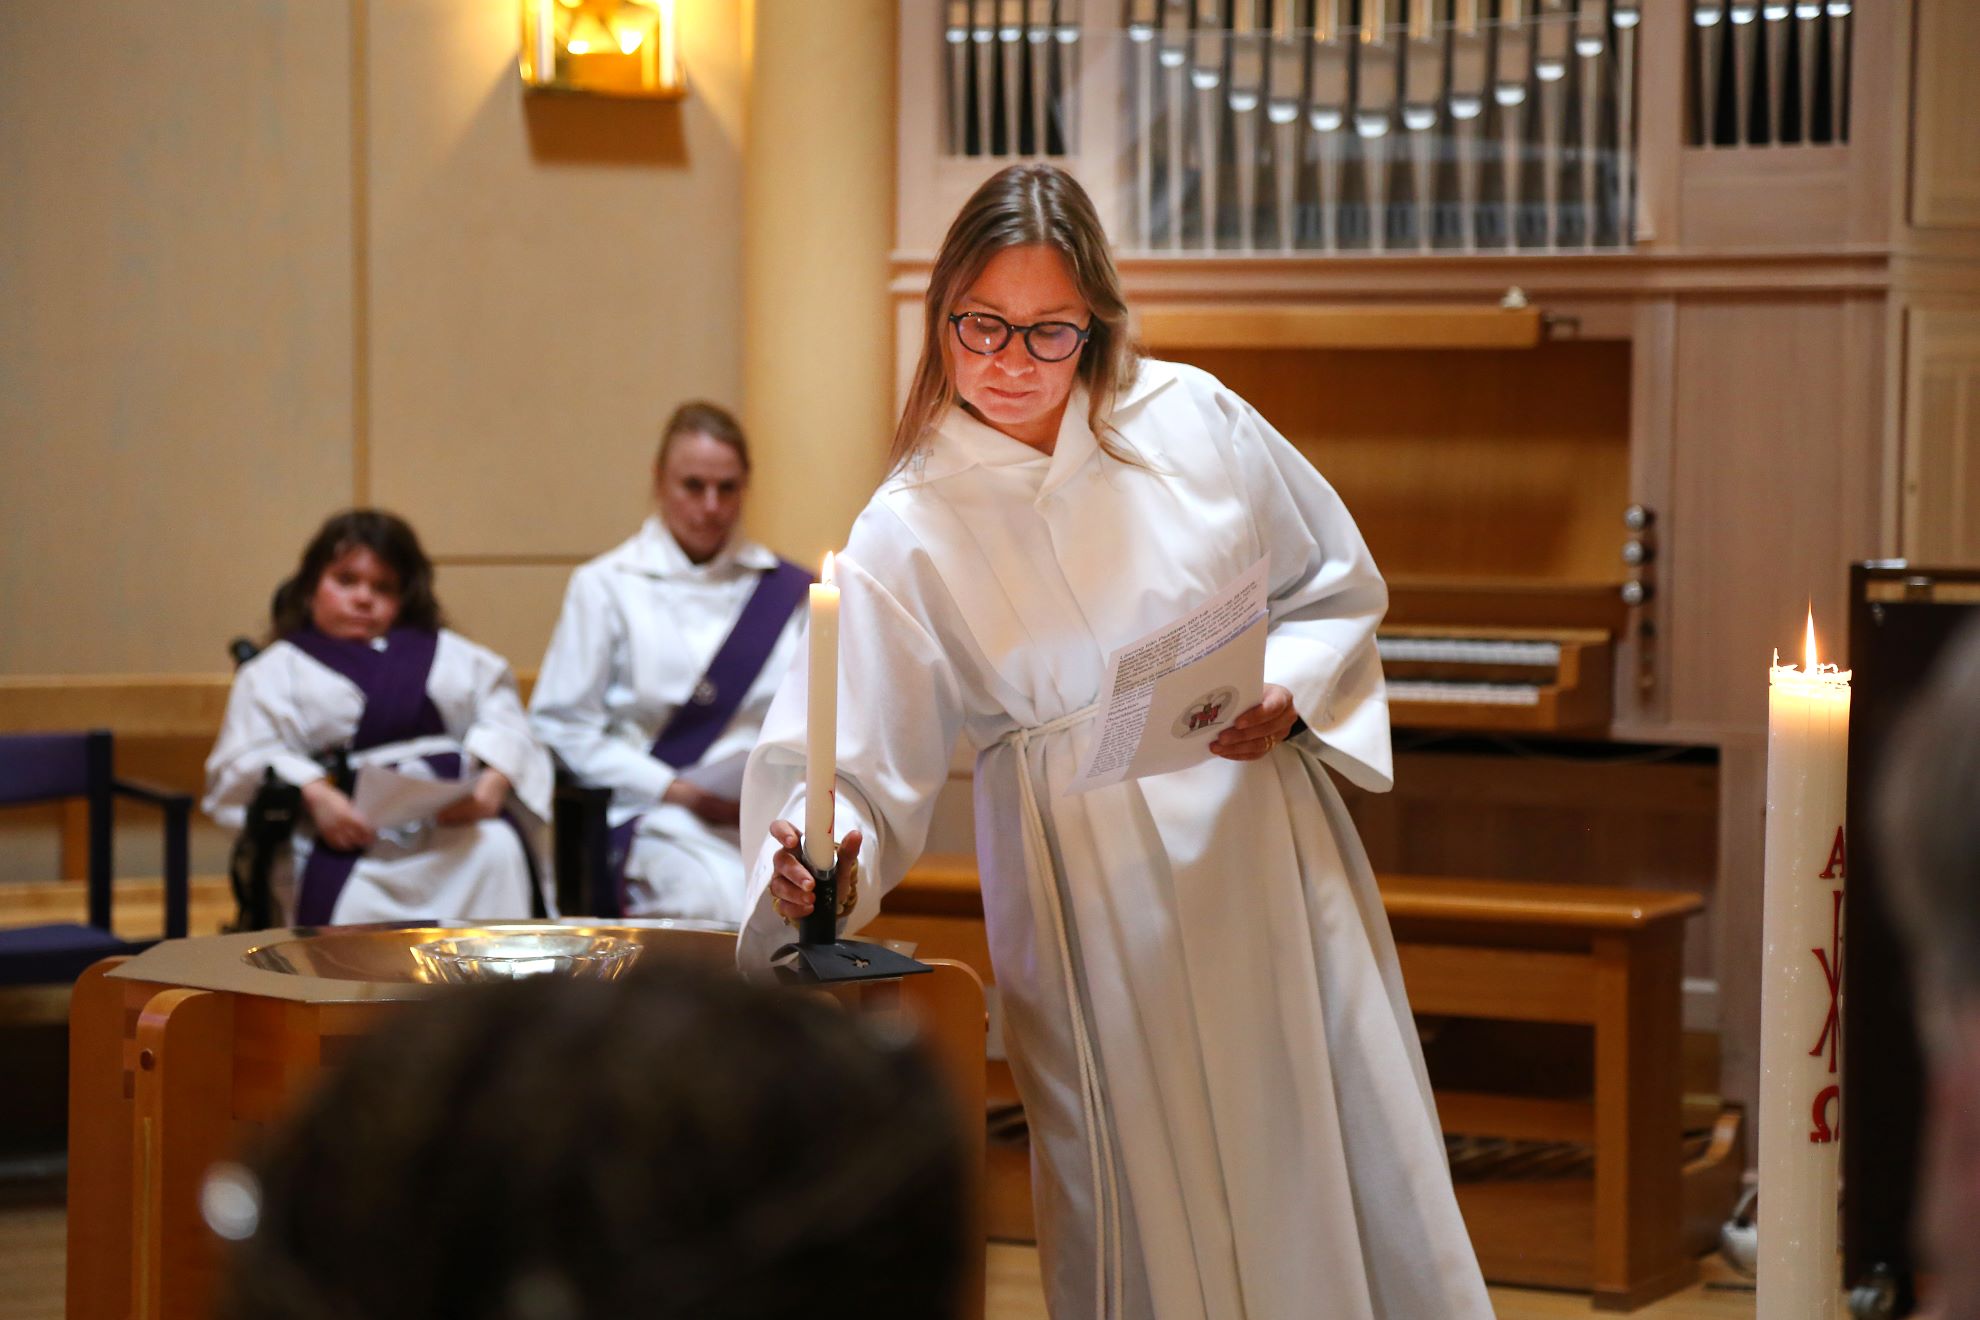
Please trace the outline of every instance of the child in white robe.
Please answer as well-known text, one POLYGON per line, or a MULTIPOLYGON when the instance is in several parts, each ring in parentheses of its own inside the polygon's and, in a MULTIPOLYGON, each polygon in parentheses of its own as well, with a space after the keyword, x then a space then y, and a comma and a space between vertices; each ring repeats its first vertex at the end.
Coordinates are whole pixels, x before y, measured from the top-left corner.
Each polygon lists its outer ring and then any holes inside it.
POLYGON ((296 574, 279 589, 272 612, 273 641, 238 670, 220 734, 207 763, 204 809, 220 824, 240 828, 249 804, 270 775, 299 789, 308 821, 293 835, 292 866, 276 868, 275 894, 288 921, 310 925, 448 918, 483 920, 527 918, 550 902, 539 858, 542 823, 548 816, 552 779, 550 759, 532 738, 509 667, 500 656, 443 627, 429 562, 409 525, 386 512, 356 509, 331 517, 308 544, 296 574), (381 766, 414 778, 457 780, 468 786, 465 795, 433 816, 387 829, 373 828, 329 770, 339 752, 355 773, 381 766))
MULTIPOLYGON (((859 517, 835 569, 841 596, 837 817, 842 898, 856 857, 867 875, 845 924, 857 930, 920 852, 957 735, 976 746, 976 850, 1008 1051, 1030 1126, 1042 1268, 1052 1315, 1173 1320, 1485 1320, 1492 1312, 1450 1181, 1445 1151, 1382 903, 1329 769, 1370 790, 1391 784, 1387 707, 1374 637, 1387 591, 1350 516, 1326 481, 1245 402, 1198 369, 1138 359, 1127 340, 1127 310, 1098 219, 1079 184, 1050 164, 1007 168, 964 205, 935 261, 927 298, 922 359, 894 442, 894 472, 859 517), (1200 605, 1263 558, 1269 565, 1264 699, 1215 734, 1211 759, 1187 769, 1067 794, 1096 734, 1095 706, 1110 652, 1200 605)), ((738 959, 760 968, 812 904, 813 883, 797 855, 804 783, 806 678, 801 665, 778 694, 744 785, 744 836, 760 841, 738 959)))

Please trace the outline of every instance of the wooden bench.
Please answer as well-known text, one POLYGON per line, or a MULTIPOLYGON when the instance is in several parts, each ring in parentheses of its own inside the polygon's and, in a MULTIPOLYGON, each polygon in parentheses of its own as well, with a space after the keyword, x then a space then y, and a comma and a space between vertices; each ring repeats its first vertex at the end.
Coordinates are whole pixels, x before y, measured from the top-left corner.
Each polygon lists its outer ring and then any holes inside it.
MULTIPOLYGON (((1419 1016, 1582 1025, 1593 1030, 1594 1075, 1586 1099, 1544 1099, 1439 1089, 1439 1114, 1446 1133, 1524 1141, 1586 1143, 1592 1150, 1593 1177, 1461 1183, 1459 1197, 1488 1278, 1498 1282, 1586 1289, 1603 1309, 1632 1309, 1690 1283, 1697 1267, 1685 1248, 1681 1059, 1681 950, 1684 921, 1703 906, 1694 894, 1468 879, 1395 876, 1380 880, 1412 1006, 1419 1016)), ((917 941, 922 953, 965 961, 991 982, 974 859, 951 855, 927 857, 888 898, 876 934, 917 941)))

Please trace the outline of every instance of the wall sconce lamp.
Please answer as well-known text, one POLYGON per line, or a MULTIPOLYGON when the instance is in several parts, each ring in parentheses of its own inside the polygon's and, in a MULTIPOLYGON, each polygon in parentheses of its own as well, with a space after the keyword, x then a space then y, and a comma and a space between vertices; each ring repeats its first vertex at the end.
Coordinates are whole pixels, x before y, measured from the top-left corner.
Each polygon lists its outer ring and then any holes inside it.
POLYGON ((521 0, 522 22, 520 73, 526 89, 623 97, 674 99, 685 96, 686 88, 679 58, 676 0, 521 0))

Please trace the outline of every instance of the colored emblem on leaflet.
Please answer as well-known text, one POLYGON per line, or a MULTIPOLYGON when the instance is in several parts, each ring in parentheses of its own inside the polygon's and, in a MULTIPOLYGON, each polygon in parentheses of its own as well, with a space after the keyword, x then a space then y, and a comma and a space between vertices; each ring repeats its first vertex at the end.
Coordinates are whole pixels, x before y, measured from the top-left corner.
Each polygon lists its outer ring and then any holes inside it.
POLYGON ((1180 739, 1189 738, 1216 728, 1229 720, 1238 696, 1234 688, 1226 686, 1203 695, 1188 704, 1175 721, 1172 729, 1174 736, 1180 739))

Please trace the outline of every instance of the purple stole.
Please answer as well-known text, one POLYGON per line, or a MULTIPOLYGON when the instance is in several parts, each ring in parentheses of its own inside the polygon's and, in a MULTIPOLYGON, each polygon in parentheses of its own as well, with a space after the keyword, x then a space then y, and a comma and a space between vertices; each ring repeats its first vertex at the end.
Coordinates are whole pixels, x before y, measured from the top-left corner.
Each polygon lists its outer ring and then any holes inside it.
MULTIPOLYGON (((781 559, 775 567, 764 572, 739 616, 687 700, 678 706, 651 746, 649 755, 678 770, 697 763, 729 725, 767 662, 792 612, 804 601, 813 577, 803 568, 781 559)), ((634 817, 610 831, 609 863, 620 880, 622 912, 625 864, 639 817, 634 817)))
MULTIPOLYGON (((428 695, 427 684, 437 650, 437 632, 407 628, 391 629, 381 650, 367 643, 335 639, 307 627, 283 638, 312 658, 352 682, 364 694, 365 706, 348 749, 355 752, 446 732, 444 721, 428 695)), ((295 925, 320 926, 329 925, 334 906, 363 851, 335 849, 319 839, 300 878, 295 925)), ((459 780, 464 768, 460 753, 438 753, 422 758, 438 778, 459 780)), ((501 818, 516 831, 530 869, 532 886, 536 883, 535 860, 517 822, 504 811, 501 818)))

